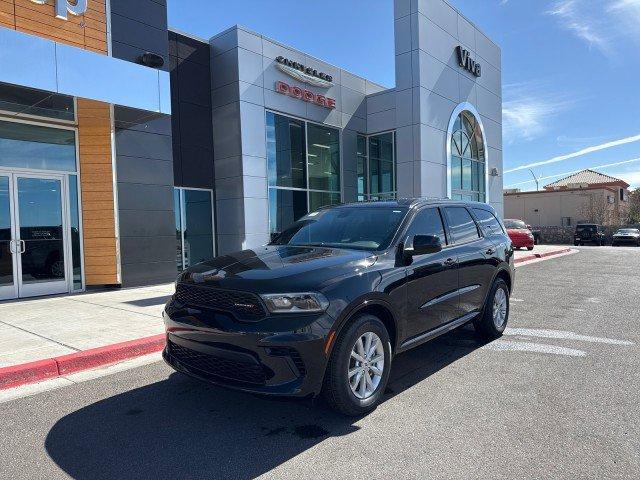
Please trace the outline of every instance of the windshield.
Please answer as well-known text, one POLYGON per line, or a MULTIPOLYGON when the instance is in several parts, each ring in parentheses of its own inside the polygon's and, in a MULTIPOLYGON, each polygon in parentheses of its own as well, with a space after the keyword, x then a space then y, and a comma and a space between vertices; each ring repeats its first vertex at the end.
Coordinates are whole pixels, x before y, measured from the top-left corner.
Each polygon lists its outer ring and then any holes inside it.
POLYGON ((526 224, 522 221, 520 220, 506 219, 505 218, 504 223, 507 229, 525 229, 527 228, 526 224))
POLYGON ((582 231, 595 232, 597 231, 597 227, 594 225, 578 225, 576 228, 577 231, 580 232, 582 231))
POLYGON ((638 229, 620 229, 617 233, 621 234, 630 235, 635 234, 639 234, 640 232, 640 230, 638 229))
POLYGON ((388 247, 408 210, 406 207, 360 207, 342 207, 314 212, 307 215, 291 225, 272 241, 270 245, 301 245, 322 246, 366 250, 380 250, 388 247))

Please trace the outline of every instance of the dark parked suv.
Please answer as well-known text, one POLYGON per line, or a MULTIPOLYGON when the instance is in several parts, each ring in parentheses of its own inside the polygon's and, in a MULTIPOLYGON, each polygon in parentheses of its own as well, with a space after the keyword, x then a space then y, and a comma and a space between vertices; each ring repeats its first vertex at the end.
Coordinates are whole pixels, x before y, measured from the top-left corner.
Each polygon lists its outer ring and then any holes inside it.
POLYGON ((314 212, 301 218, 264 247, 221 256, 188 269, 177 278, 175 293, 164 310, 168 344, 162 355, 174 369, 209 382, 246 391, 274 395, 307 397, 323 393, 331 406, 344 413, 357 416, 371 410, 381 401, 394 356, 471 321, 485 339, 501 336, 509 317, 509 298, 514 278, 513 248, 503 226, 490 206, 480 203, 420 199, 343 205, 314 212))
POLYGON ((574 236, 574 245, 579 246, 587 244, 591 244, 601 246, 605 246, 605 236, 603 228, 599 225, 593 224, 588 224, 577 224, 574 236))

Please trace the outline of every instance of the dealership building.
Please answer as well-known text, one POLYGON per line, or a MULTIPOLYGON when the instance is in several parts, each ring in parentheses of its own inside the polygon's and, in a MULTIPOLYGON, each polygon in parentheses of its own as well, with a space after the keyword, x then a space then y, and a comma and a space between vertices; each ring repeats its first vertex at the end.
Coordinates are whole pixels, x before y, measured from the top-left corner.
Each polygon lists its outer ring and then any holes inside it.
POLYGON ((205 40, 168 28, 166 0, 0 0, 0 300, 72 292, 105 285, 132 286, 171 281, 179 270, 204 259, 265 244, 292 221, 317 208, 338 203, 406 197, 447 197, 488 202, 502 215, 501 49, 445 0, 394 0, 395 87, 383 86, 238 25, 205 40))

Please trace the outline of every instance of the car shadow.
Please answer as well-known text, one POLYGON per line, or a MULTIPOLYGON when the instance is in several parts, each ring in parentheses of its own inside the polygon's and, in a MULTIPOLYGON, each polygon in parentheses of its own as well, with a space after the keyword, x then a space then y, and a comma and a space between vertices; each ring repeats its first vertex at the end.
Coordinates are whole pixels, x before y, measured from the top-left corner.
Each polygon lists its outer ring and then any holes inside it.
MULTIPOLYGON (((161 478, 181 479, 194 478, 253 478, 265 473, 328 438, 348 435, 358 430, 358 418, 348 418, 333 412, 321 401, 285 401, 253 396, 205 384, 174 372, 165 380, 125 392, 89 405, 62 418, 50 429, 45 442, 47 452, 60 468, 73 478, 83 480, 161 478)), ((385 396, 386 401, 482 346, 470 329, 459 329, 397 357, 385 396)))

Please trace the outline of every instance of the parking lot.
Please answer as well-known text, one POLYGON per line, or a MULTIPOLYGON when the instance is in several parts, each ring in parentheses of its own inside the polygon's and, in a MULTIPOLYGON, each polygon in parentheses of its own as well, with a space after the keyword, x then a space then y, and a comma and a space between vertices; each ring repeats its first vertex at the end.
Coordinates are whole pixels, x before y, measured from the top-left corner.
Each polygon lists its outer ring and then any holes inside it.
POLYGON ((210 387, 177 374, 160 362, 0 404, 0 478, 152 479, 156 478, 344 478, 637 478, 640 467, 640 449, 638 395, 640 388, 640 332, 637 294, 640 290, 640 248, 584 247, 576 253, 519 267, 511 305, 510 327, 502 338, 488 344, 479 343, 470 328, 463 328, 396 358, 385 402, 371 414, 358 420, 341 417, 318 403, 274 401, 210 387))

